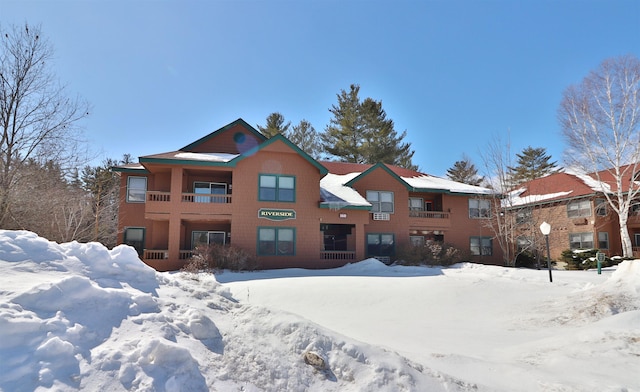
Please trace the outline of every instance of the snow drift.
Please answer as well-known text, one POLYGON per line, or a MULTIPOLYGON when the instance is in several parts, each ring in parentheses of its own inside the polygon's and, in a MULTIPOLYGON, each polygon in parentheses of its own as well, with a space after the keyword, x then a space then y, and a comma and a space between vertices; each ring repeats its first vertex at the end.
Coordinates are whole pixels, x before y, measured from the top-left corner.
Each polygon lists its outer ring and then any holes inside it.
POLYGON ((97 243, 82 244, 75 242, 57 245, 28 231, 0 231, 0 391, 136 390, 141 391, 302 391, 368 391, 465 390, 465 384, 412 362, 394 353, 348 339, 294 315, 255 306, 241 305, 209 274, 157 273, 142 263, 132 248, 123 245, 110 250, 97 243), (327 361, 323 370, 306 364, 302 355, 310 351, 327 361))

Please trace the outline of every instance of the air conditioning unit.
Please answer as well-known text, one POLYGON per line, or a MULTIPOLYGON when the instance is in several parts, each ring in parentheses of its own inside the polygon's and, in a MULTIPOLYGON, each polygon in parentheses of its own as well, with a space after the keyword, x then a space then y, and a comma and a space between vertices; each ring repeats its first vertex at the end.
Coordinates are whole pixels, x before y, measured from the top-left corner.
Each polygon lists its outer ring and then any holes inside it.
POLYGON ((390 220, 390 214, 388 213, 373 213, 373 220, 376 221, 386 221, 390 220))

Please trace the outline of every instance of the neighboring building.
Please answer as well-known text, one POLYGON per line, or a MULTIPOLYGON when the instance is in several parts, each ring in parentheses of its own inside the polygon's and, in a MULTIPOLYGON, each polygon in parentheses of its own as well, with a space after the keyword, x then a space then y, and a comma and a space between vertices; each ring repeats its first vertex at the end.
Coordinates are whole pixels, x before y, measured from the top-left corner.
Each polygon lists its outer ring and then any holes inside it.
POLYGON ((280 134, 268 139, 244 121, 239 119, 177 151, 140 157, 139 162, 114 168, 121 176, 121 202, 119 210, 119 243, 134 245, 144 262, 159 270, 175 270, 183 266, 190 257, 195 246, 202 243, 233 244, 255 255, 262 268, 327 268, 374 257, 386 262, 393 262, 398 246, 421 245, 429 241, 443 241, 469 253, 471 261, 499 264, 502 259, 499 247, 493 244, 492 235, 486 224, 490 211, 490 189, 463 184, 386 164, 368 165, 316 161, 280 134))
MULTIPOLYGON (((551 259, 559 259, 563 251, 569 249, 598 249, 608 256, 622 255, 622 250, 618 217, 609 205, 594 174, 587 175, 568 172, 560 172, 521 184, 503 200, 503 206, 515 216, 522 232, 521 240, 523 244, 534 242, 541 243, 536 237, 541 236, 539 225, 546 220, 551 226, 552 230, 549 236, 551 259)), ((634 248, 634 256, 640 256, 640 204, 634 204, 629 212, 628 229, 634 248)), ((604 171, 599 174, 607 189, 615 190, 615 182, 608 172, 604 171)), ((628 187, 628 183, 622 185, 628 187)))

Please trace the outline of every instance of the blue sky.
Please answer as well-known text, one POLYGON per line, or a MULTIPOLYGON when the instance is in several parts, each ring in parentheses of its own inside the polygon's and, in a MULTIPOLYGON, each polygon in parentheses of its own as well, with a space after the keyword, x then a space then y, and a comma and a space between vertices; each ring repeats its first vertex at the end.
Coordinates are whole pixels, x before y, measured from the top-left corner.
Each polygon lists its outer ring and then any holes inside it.
POLYGON ((561 162, 564 148, 556 115, 563 89, 576 83, 608 57, 630 54, 640 57, 640 0, 574 0, 328 1, 188 1, 57 1, 1 0, 0 23, 4 27, 25 22, 39 26, 54 46, 56 57, 53 69, 71 94, 79 94, 91 103, 93 110, 82 126, 98 161, 131 153, 134 157, 176 150, 240 117, 253 126, 264 124, 268 114, 278 111, 294 124, 305 118, 318 130, 323 130, 331 117, 328 109, 337 102, 336 94, 353 83, 360 85, 360 97, 381 100, 385 111, 415 150, 414 161, 425 173, 441 175, 466 153, 482 172, 482 154, 493 138, 510 139, 513 155, 528 146, 545 147, 554 160, 561 162))

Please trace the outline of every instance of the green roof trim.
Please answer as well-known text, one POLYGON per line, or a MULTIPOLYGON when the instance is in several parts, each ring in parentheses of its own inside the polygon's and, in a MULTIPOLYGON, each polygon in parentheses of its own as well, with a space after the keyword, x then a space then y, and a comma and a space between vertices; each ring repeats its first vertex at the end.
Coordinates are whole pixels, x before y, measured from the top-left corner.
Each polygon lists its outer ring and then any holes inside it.
POLYGON ((282 141, 284 143, 293 150, 318 169, 322 175, 328 174, 328 169, 321 164, 316 160, 293 143, 282 134, 278 134, 270 138, 266 141, 260 144, 254 149, 250 150, 231 160, 228 164, 233 164, 233 167, 238 162, 252 155, 256 152, 261 150, 266 147, 278 141, 282 141))
POLYGON ((348 182, 343 185, 352 187, 357 181, 366 176, 375 170, 379 168, 383 169, 385 171, 402 184, 410 191, 414 191, 414 188, 412 187, 405 181, 388 167, 383 163, 380 162, 372 166, 352 179, 348 182))
POLYGON ((239 124, 257 137, 263 141, 268 140, 264 135, 254 128, 241 118, 236 120, 203 137, 188 145, 180 149, 179 151, 188 151, 207 141, 219 133, 223 132, 239 124))

